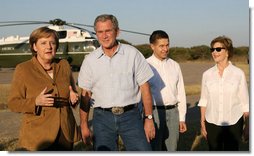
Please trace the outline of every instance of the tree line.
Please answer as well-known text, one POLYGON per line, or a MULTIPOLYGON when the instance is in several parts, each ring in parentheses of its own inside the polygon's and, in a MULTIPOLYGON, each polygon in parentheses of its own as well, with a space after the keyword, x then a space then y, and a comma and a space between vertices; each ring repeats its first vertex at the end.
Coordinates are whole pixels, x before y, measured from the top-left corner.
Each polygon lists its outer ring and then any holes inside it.
MULTIPOLYGON (((170 47, 168 57, 169 57, 179 62, 190 61, 211 61, 213 60, 211 55, 210 48, 209 46, 205 45, 201 45, 199 46, 194 46, 189 48, 183 47, 170 47)), ((245 46, 240 46, 242 47, 234 47, 234 54, 232 58, 232 61, 247 62, 248 64, 249 58, 249 47, 245 46)), ((145 58, 147 58, 152 55, 152 51, 149 44, 144 44, 140 45, 132 45, 134 46, 140 51, 141 51, 145 58)), ((132 44, 124 40, 118 40, 122 43, 130 44, 132 44)))
MULTIPOLYGON (((210 47, 205 45, 200 45, 202 46, 196 46, 188 48, 182 47, 170 47, 168 57, 180 62, 189 61, 211 61, 213 60, 211 56, 210 47)), ((241 47, 235 47, 234 50, 234 54, 232 58, 233 61, 238 61, 242 62, 249 61, 249 47, 243 46, 241 47)), ((141 51, 146 58, 152 55, 152 51, 149 45, 147 44, 143 44, 145 45, 140 45, 134 46, 140 51, 141 51)))

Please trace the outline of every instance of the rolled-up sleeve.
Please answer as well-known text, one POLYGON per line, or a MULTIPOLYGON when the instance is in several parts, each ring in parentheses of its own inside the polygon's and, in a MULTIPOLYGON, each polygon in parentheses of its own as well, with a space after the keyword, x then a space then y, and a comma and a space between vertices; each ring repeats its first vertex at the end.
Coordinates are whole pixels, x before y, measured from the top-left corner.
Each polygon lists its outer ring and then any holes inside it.
POLYGON ((202 107, 200 106, 205 107, 207 106, 208 99, 206 98, 208 98, 208 94, 206 84, 206 78, 205 74, 203 74, 202 79, 201 90, 201 94, 200 99, 198 105, 198 106, 202 107))
POLYGON ((243 72, 241 74, 241 78, 240 82, 238 95, 240 99, 243 111, 244 112, 249 112, 249 97, 248 88, 245 76, 243 72))

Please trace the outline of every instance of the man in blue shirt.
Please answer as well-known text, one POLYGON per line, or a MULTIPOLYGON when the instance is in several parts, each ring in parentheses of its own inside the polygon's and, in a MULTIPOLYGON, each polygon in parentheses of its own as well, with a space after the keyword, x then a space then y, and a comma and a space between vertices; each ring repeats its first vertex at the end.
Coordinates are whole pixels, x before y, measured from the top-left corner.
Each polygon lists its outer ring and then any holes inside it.
POLYGON ((152 113, 152 98, 148 81, 154 74, 142 54, 135 48, 129 45, 119 43, 116 39, 119 34, 118 20, 112 15, 103 14, 97 17, 94 23, 94 28, 99 42, 101 46, 93 52, 86 56, 82 64, 78 79, 78 84, 82 91, 80 110, 80 121, 82 136, 84 143, 89 143, 92 135, 88 125, 88 117, 90 105, 94 106, 93 119, 93 141, 95 150, 112 151, 116 151, 118 135, 120 135, 127 151, 147 151, 151 150, 150 142, 155 136, 155 131, 152 113), (141 113, 138 108, 138 103, 142 100, 143 103, 144 121, 141 113))

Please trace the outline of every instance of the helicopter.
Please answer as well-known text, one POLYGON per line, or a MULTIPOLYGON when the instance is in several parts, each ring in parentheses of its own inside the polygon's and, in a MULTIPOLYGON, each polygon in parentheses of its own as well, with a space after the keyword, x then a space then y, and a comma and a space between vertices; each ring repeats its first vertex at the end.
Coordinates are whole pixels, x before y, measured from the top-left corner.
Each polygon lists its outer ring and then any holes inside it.
MULTIPOLYGON (((0 22, 0 27, 15 26, 22 25, 45 24, 51 29, 57 31, 59 38, 59 47, 56 53, 56 58, 63 59, 67 59, 71 66, 73 71, 78 71, 81 65, 85 55, 86 55, 93 51, 100 46, 99 42, 96 38, 95 33, 84 28, 84 27, 88 27, 92 28, 95 26, 76 23, 68 23, 58 18, 57 19, 51 20, 47 22, 43 21, 8 21, 0 22)), ((24 61, 29 60, 32 56, 29 46, 29 36, 21 36, 18 35, 5 37, 0 38, 0 68, 15 68, 16 65, 24 61)), ((132 33, 141 35, 145 35, 149 36, 149 34, 127 30, 120 30, 128 33, 132 33)))

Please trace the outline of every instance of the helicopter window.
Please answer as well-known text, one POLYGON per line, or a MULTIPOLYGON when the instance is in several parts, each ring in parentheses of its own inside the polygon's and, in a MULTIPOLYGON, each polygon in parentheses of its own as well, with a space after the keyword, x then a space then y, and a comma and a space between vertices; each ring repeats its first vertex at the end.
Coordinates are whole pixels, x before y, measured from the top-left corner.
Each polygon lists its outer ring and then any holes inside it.
POLYGON ((25 46, 21 49, 25 52, 30 52, 29 49, 29 47, 27 43, 26 45, 23 45, 25 46))
POLYGON ((99 47, 97 43, 99 42, 94 42, 97 40, 92 40, 94 41, 88 41, 84 42, 83 49, 85 52, 93 51, 94 50, 98 47, 99 47))
POLYGON ((78 43, 70 43, 68 44, 69 48, 67 48, 71 51, 75 52, 79 52, 80 50, 80 44, 78 43))
POLYGON ((96 48, 100 47, 100 45, 98 41, 99 40, 93 40, 93 44, 95 47, 96 48))
POLYGON ((66 38, 67 34, 67 31, 58 31, 59 39, 61 39, 66 38))
POLYGON ((68 47, 67 43, 60 43, 58 48, 57 52, 61 52, 65 53, 69 50, 67 49, 68 47))
POLYGON ((75 44, 73 52, 74 51, 80 51, 80 45, 76 45, 75 44))
POLYGON ((64 46, 60 44, 58 48, 58 51, 63 52, 64 50, 64 46))

